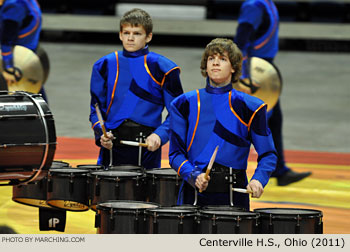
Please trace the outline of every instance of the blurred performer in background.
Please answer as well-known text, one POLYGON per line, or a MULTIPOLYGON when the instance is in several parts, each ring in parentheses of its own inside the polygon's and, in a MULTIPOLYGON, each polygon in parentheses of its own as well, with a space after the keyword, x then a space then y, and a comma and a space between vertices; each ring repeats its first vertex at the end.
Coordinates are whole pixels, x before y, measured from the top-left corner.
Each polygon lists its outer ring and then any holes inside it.
POLYGON ((206 87, 183 94, 174 100, 171 105, 170 118, 170 140, 169 159, 171 166, 184 180, 180 190, 178 204, 196 204, 200 206, 211 205, 229 205, 243 208, 249 210, 250 204, 248 195, 240 192, 232 192, 232 186, 252 192, 252 197, 259 198, 262 194, 271 174, 275 170, 277 158, 271 134, 266 121, 266 104, 260 99, 233 89, 233 83, 238 82, 241 72, 242 54, 232 40, 219 38, 211 41, 207 46, 203 54, 201 62, 201 74, 207 78, 206 87), (246 171, 251 144, 253 144, 258 154, 258 164, 252 177, 248 183, 246 171), (208 178, 206 178, 206 170, 210 168, 212 154, 219 145, 216 157, 208 178))
MULTIPOLYGON (((277 8, 272 0, 246 0, 241 7, 238 19, 238 26, 234 40, 243 53, 242 80, 250 85, 254 85, 250 81, 248 61, 249 57, 258 57, 272 63, 278 51, 279 14, 277 8)), ((282 135, 282 113, 279 100, 274 108, 268 112, 268 122, 274 141, 278 156, 278 160, 276 169, 271 177, 276 177, 278 185, 283 186, 296 182, 310 175, 312 172, 303 172, 301 173, 295 172, 286 166, 285 162, 282 135)), ((252 90, 240 83, 240 90, 250 94, 252 90)))
MULTIPOLYGON (((35 52, 38 50, 41 27, 41 22, 42 24, 40 6, 36 0, 0 0, 0 28, 1 50, 2 59, 3 67, 2 65, 3 70, 2 74, 8 86, 18 81, 21 76, 21 70, 14 66, 13 58, 14 58, 13 52, 14 46, 19 45, 25 47, 35 52)), ((47 100, 44 88, 42 86, 40 92, 45 100, 47 100)))
POLYGON ((125 164, 141 166, 147 169, 161 167, 161 146, 168 142, 169 118, 162 122, 162 112, 165 107, 169 110, 171 101, 183 92, 180 79, 180 69, 175 63, 163 56, 149 51, 148 43, 152 40, 153 23, 149 14, 141 9, 132 9, 124 14, 121 19, 119 37, 123 46, 123 50, 113 52, 99 59, 93 66, 91 78, 91 107, 90 120, 95 134, 96 144, 101 147, 98 163, 107 167, 111 165, 121 165, 125 164), (142 142, 147 144, 147 148, 120 144, 121 139, 132 142, 142 142), (101 112, 102 119, 105 123, 106 130, 112 132, 105 137, 103 133, 96 104, 101 112))

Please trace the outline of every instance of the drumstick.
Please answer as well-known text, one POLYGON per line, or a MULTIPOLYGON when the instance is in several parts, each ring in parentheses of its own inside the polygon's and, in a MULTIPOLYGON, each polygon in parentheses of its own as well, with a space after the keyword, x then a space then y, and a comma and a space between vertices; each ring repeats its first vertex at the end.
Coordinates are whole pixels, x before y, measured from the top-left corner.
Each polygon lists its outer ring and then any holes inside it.
POLYGON ((253 192, 250 190, 245 189, 241 188, 232 188, 232 191, 234 191, 242 193, 252 194, 253 192))
POLYGON ((95 107, 96 113, 102 129, 104 137, 108 138, 104 124, 104 123, 99 107, 97 103, 96 102, 95 107))
MULTIPOLYGON (((208 176, 213 165, 214 161, 216 157, 216 156, 219 146, 216 146, 216 147, 210 159, 205 175, 205 179, 208 180, 208 176)), ((199 190, 200 194, 202 191, 203 190, 199 190)))
POLYGON ((120 140, 120 143, 123 144, 133 146, 149 147, 147 146, 149 145, 145 143, 141 143, 132 141, 120 140))

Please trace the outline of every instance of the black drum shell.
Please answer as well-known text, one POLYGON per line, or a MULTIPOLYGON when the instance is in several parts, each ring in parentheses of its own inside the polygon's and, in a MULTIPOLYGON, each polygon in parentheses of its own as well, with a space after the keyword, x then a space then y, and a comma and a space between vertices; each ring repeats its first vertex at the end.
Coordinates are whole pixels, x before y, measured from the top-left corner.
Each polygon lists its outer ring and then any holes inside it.
POLYGON ((173 206, 177 204, 178 195, 182 179, 177 175, 176 171, 171 168, 156 168, 154 169, 146 170, 147 198, 147 201, 152 202, 158 203, 162 206, 173 206))
POLYGON ((143 174, 139 172, 125 171, 99 171, 93 172, 89 175, 90 192, 91 198, 91 204, 90 202, 91 209, 96 210, 96 206, 101 203, 113 200, 123 200, 140 201, 144 201, 145 197, 145 182, 143 174))
POLYGON ((199 210, 198 233, 205 234, 252 234, 257 233, 258 218, 259 216, 257 213, 245 211, 227 211, 221 210, 217 211, 213 210, 199 210))
POLYGON ((195 209, 175 207, 159 207, 161 208, 151 209, 145 211, 148 229, 147 233, 152 234, 192 234, 197 233, 197 210, 195 209))
POLYGON ((87 170, 78 169, 74 168, 69 168, 67 169, 50 169, 48 177, 48 181, 47 202, 50 206, 71 211, 85 211, 89 209, 88 186, 87 170))
POLYGON ((97 205, 97 212, 95 221, 96 221, 95 225, 98 229, 98 234, 147 234, 147 224, 145 216, 145 210, 152 208, 158 208, 159 204, 136 201, 108 201, 97 205))
MULTIPOLYGON (((46 103, 41 96, 22 92, 12 92, 2 91, 0 94, 0 172, 0 178, 14 179, 31 177, 44 161, 42 171, 50 169, 56 148, 57 141, 54 121, 53 116, 46 103), (48 139, 46 139, 45 128, 39 110, 35 104, 35 102, 40 106, 44 114, 43 119, 46 122, 48 134, 48 139), (46 159, 43 159, 46 149, 47 141, 48 147, 46 159)), ((37 177, 38 180, 43 177, 37 177)))
POLYGON ((290 208, 259 208, 253 210, 260 215, 259 222, 259 233, 266 234, 323 234, 323 224, 322 220, 323 214, 321 211, 312 209, 290 208))

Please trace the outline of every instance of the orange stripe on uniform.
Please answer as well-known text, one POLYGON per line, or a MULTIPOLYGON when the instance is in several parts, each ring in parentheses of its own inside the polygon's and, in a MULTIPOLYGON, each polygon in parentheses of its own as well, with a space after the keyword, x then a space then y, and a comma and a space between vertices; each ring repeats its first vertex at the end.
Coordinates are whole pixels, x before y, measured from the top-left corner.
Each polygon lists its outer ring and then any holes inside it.
POLYGON ((250 129, 250 127, 254 117, 255 117, 256 113, 263 107, 268 105, 264 103, 265 104, 260 105, 260 107, 256 110, 254 112, 252 116, 249 121, 248 126, 248 132, 250 129))
POLYGON ((119 68, 118 53, 119 52, 115 51, 116 60, 117 64, 117 69, 115 81, 112 93, 111 100, 110 104, 109 105, 107 110, 106 115, 108 115, 110 109, 113 102, 116 88, 118 80, 119 74, 119 68))
POLYGON ((180 176, 180 172, 179 174, 181 167, 182 169, 182 166, 189 160, 184 160, 186 161, 183 161, 181 165, 179 167, 177 172, 178 176, 180 176))
POLYGON ((92 129, 98 124, 101 122, 99 121, 97 121, 94 125, 93 123, 92 129))
POLYGON ((198 109, 197 114, 197 119, 195 127, 193 132, 191 141, 187 149, 187 153, 189 151, 192 145, 194 139, 194 135, 195 136, 198 124, 200 115, 200 98, 199 91, 198 89, 196 90, 197 94, 197 105, 198 109))
POLYGON ((1 55, 3 56, 7 56, 11 54, 13 52, 11 51, 7 52, 2 52, 1 55))
POLYGON ((243 121, 238 115, 233 108, 232 104, 231 103, 232 90, 231 92, 230 90, 229 95, 229 102, 230 108, 233 114, 238 118, 241 123, 247 127, 248 127, 248 124, 243 121))
POLYGON ((151 73, 148 67, 147 62, 147 55, 145 55, 144 58, 144 65, 147 72, 153 80, 154 81, 159 85, 162 86, 162 84, 155 79, 151 73))
POLYGON ((174 67, 174 68, 170 70, 166 73, 165 74, 160 85, 162 86, 160 87, 162 87, 165 81, 166 76, 171 72, 176 69, 179 69, 180 71, 180 67, 174 67))

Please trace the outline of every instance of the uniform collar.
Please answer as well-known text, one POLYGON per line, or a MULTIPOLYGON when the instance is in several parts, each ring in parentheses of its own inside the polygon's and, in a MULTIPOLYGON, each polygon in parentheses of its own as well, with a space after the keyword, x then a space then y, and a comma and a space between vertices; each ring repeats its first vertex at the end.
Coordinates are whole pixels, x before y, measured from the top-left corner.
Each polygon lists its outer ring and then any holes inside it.
POLYGON ((205 88, 208 93, 218 94, 222 94, 228 92, 233 89, 232 84, 233 83, 229 83, 228 85, 221 87, 215 87, 211 85, 210 86, 209 78, 207 78, 206 83, 207 81, 206 87, 207 88, 205 88))
POLYGON ((137 57, 145 55, 149 53, 148 46, 147 44, 144 48, 134 52, 130 52, 126 50, 123 47, 123 55, 126 57, 137 57))

